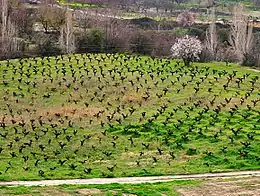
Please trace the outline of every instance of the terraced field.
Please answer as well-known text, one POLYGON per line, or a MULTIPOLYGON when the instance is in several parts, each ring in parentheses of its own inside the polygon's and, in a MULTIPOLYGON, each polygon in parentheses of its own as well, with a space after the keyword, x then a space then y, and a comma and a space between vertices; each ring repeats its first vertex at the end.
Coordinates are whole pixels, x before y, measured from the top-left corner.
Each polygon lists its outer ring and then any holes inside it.
POLYGON ((80 54, 74 55, 42 58, 20 59, 0 62, 0 173, 0 180, 7 180, 58 179, 102 177, 139 176, 195 173, 242 170, 259 169, 260 114, 259 73, 234 65, 228 67, 221 63, 214 63, 204 64, 196 63, 189 67, 184 67, 183 64, 172 60, 119 54, 80 54))

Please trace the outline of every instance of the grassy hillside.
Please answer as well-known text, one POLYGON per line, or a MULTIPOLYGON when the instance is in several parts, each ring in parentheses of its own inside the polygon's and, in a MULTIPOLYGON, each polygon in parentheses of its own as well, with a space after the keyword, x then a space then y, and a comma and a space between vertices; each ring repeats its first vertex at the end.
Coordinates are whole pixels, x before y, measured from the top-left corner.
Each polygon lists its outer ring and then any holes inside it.
POLYGON ((119 54, 85 54, 42 58, 13 60, 1 62, 0 73, 0 179, 5 180, 17 179, 21 180, 42 179, 108 177, 160 175, 225 171, 253 169, 259 169, 260 112, 259 97, 260 84, 259 79, 260 74, 236 65, 226 66, 222 63, 195 64, 190 67, 185 67, 180 63, 165 59, 155 59, 148 57, 123 55, 119 54))

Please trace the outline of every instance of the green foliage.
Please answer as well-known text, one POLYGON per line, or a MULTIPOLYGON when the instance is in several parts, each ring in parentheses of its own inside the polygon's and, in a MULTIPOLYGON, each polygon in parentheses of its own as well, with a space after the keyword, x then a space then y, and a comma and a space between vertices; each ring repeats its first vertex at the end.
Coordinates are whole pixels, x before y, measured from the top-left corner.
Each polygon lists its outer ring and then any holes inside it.
POLYGON ((181 27, 175 27, 177 28, 173 28, 175 29, 173 30, 176 36, 181 37, 182 37, 188 34, 189 30, 185 28, 181 27))
POLYGON ((57 55, 61 53, 61 50, 57 45, 56 37, 54 35, 46 34, 39 34, 36 41, 36 50, 38 55, 43 56, 57 55))
POLYGON ((193 27, 190 27, 188 30, 188 35, 195 36, 199 38, 200 40, 204 40, 205 38, 205 33, 206 31, 205 26, 201 25, 197 25, 193 27))
POLYGON ((64 6, 68 5, 70 8, 75 9, 90 8, 100 8, 104 7, 104 5, 85 3, 78 3, 74 1, 62 0, 58 0, 58 2, 59 4, 64 6))
POLYGON ((86 35, 82 36, 78 41, 77 46, 78 52, 102 52, 104 47, 104 43, 105 37, 104 31, 101 29, 92 29, 88 31, 86 35))

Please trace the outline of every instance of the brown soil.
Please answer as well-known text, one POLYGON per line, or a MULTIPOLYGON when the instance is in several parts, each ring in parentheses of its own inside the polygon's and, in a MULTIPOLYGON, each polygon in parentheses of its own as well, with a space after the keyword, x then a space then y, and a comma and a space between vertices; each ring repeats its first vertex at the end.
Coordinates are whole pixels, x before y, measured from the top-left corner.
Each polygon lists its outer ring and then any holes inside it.
POLYGON ((101 195, 102 191, 101 193, 101 190, 93 188, 89 189, 79 189, 77 192, 81 195, 92 196, 97 195, 101 195))
POLYGON ((256 178, 244 179, 235 179, 231 181, 227 181, 223 180, 220 181, 216 180, 204 181, 201 186, 198 187, 182 188, 177 189, 177 192, 184 196, 259 196, 260 194, 260 178, 254 177, 256 178))
POLYGON ((132 94, 128 94, 123 97, 124 102, 127 103, 134 103, 141 104, 142 102, 142 98, 139 94, 135 93, 130 93, 132 94))
MULTIPOLYGON (((69 105, 67 106, 59 107, 47 108, 41 109, 43 108, 38 108, 35 113, 28 114, 27 112, 23 112, 22 116, 17 116, 17 115, 13 118, 9 115, 5 117, 5 123, 10 124, 11 124, 11 120, 15 120, 17 122, 21 122, 19 121, 23 120, 27 123, 31 118, 36 119, 42 116, 42 119, 45 120, 48 118, 61 118, 67 116, 71 118, 78 119, 82 117, 97 117, 97 116, 101 117, 105 115, 105 110, 102 108, 91 107, 87 108, 78 106, 69 105)), ((4 115, 0 113, 0 119, 2 119, 4 115)))
MULTIPOLYGON (((100 108, 87 108, 71 106, 66 106, 62 107, 50 108, 46 109, 37 111, 38 114, 42 116, 54 117, 57 116, 66 116, 66 115, 70 117, 75 117, 92 116, 96 115, 100 112, 102 112, 102 109, 100 108)), ((99 114, 102 115, 102 113, 99 114)))

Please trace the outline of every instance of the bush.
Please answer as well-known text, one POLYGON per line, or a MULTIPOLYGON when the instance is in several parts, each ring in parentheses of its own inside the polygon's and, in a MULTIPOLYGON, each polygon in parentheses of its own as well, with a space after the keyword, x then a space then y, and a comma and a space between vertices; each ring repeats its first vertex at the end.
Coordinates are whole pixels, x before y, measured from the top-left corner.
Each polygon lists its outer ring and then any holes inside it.
POLYGON ((260 66, 260 39, 259 35, 260 37, 260 32, 256 32, 255 34, 254 32, 254 42, 253 47, 249 52, 245 54, 243 60, 241 64, 245 66, 251 66, 249 67, 256 66, 260 66))
POLYGON ((61 54, 61 50, 57 45, 57 37, 55 35, 49 34, 38 34, 37 38, 36 47, 37 54, 41 56, 53 56, 61 54))
POLYGON ((146 17, 142 18, 135 18, 130 20, 130 23, 134 25, 139 28, 148 29, 152 27, 152 28, 156 28, 157 24, 157 21, 154 20, 150 18, 146 17))
POLYGON ((172 33, 166 33, 166 32, 161 33, 155 32, 157 33, 152 33, 154 34, 150 36, 152 39, 154 43, 153 44, 153 50, 151 55, 153 56, 160 57, 169 57, 171 55, 171 51, 170 50, 175 41, 175 35, 172 33))
POLYGON ((256 56, 254 55, 256 54, 251 53, 247 53, 246 55, 245 53, 242 63, 243 66, 248 66, 253 67, 251 66, 256 66, 258 62, 257 62, 258 60, 256 56))
POLYGON ((104 41, 105 35, 103 30, 99 29, 91 29, 87 34, 80 36, 77 41, 77 52, 82 53, 91 52, 96 53, 94 52, 100 53, 98 52, 103 52, 104 46, 104 41))
POLYGON ((152 40, 149 36, 142 31, 137 31, 139 32, 135 32, 130 41, 130 48, 133 53, 136 53, 145 55, 149 55, 151 54, 153 49, 152 40))
POLYGON ((181 27, 175 27, 173 30, 173 31, 177 37, 178 36, 181 37, 186 35, 189 34, 189 29, 181 27))
POLYGON ((189 28, 188 33, 188 35, 192 36, 197 37, 201 40, 203 40, 205 38, 206 34, 205 35, 206 30, 205 28, 201 26, 202 27, 198 26, 195 26, 197 27, 193 27, 189 28))
POLYGON ((209 50, 204 47, 200 55, 199 56, 199 61, 202 62, 211 62, 214 58, 212 54, 209 50))
POLYGON ((227 41, 229 41, 229 39, 230 29, 226 28, 218 28, 217 31, 218 37, 220 42, 223 43, 227 41))

